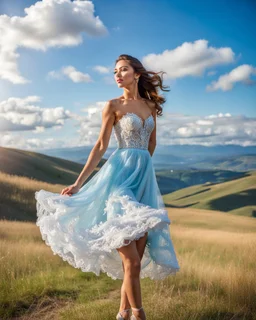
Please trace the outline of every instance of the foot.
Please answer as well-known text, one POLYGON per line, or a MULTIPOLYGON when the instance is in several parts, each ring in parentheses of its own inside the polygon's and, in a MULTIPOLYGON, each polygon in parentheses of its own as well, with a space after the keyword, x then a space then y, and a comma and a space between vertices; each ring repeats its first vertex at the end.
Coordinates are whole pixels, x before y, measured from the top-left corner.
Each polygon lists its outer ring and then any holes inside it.
POLYGON ((132 308, 132 313, 134 317, 131 319, 141 320, 145 320, 146 318, 146 317, 143 307, 138 308, 132 307, 131 310, 132 308))
POLYGON ((130 312, 131 308, 127 309, 124 309, 119 311, 116 317, 117 320, 128 320, 130 317, 130 312))

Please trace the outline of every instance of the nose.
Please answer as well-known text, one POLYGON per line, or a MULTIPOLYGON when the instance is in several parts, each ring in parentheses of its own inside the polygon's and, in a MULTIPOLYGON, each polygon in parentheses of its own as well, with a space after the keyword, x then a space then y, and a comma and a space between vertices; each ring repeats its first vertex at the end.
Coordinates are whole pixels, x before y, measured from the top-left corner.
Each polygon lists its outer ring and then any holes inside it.
POLYGON ((117 80, 120 78, 121 78, 120 71, 117 71, 115 75, 117 80))

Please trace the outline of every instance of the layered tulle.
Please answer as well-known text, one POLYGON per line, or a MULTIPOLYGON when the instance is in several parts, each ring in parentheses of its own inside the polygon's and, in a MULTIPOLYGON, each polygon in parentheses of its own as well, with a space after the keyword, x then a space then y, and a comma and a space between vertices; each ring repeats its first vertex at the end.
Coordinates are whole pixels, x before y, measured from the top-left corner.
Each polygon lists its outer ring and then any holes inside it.
POLYGON ((123 271, 121 257, 116 249, 127 245, 133 240, 138 239, 148 232, 148 236, 144 254, 141 264, 140 278, 162 279, 170 274, 174 274, 179 268, 170 234, 170 221, 159 190, 149 150, 136 148, 117 148, 97 173, 75 194, 71 196, 63 195, 42 190, 36 192, 35 196, 37 203, 37 225, 40 229, 43 239, 51 248, 54 254, 58 254, 62 259, 69 262, 73 267, 78 268, 85 272, 93 272, 98 276, 102 270, 114 279, 123 279, 123 271))

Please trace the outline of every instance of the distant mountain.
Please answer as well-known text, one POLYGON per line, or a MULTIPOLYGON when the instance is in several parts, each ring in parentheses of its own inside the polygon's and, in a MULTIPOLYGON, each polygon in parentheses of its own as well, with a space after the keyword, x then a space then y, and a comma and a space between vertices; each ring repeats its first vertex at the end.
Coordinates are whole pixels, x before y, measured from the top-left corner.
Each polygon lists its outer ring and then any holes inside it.
POLYGON ((202 169, 206 169, 211 167, 213 169, 230 170, 237 171, 241 171, 256 170, 256 155, 252 154, 246 154, 248 155, 234 156, 230 156, 230 155, 223 157, 212 159, 208 161, 204 160, 200 162, 196 163, 193 164, 193 167, 202 169))
POLYGON ((256 217, 256 172, 254 171, 249 172, 243 177, 220 183, 214 183, 210 182, 185 188, 163 196, 166 206, 172 208, 184 208, 188 207, 221 211, 228 212, 234 214, 256 217))
MULTIPOLYGON (((236 145, 217 145, 209 147, 198 145, 171 145, 165 146, 157 145, 157 146, 153 155, 152 160, 156 171, 169 170, 174 170, 203 169, 221 169, 239 171, 255 170, 256 146, 252 146, 244 147, 236 145), (241 156, 248 156, 247 160, 241 156), (236 158, 239 164, 235 163, 236 158)), ((39 152, 44 154, 69 160, 84 164, 86 161, 93 146, 86 146, 82 147, 49 149, 36 150, 35 152, 39 152)), ((108 158, 110 155, 116 148, 108 148, 104 154, 104 158, 108 158)))

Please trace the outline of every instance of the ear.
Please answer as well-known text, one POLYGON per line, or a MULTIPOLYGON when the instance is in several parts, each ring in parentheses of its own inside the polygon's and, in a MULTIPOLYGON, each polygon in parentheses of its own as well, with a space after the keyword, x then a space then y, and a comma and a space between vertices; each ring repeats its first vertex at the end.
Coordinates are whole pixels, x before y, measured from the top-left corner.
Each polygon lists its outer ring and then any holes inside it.
POLYGON ((135 73, 135 78, 139 79, 140 75, 141 74, 135 73))

